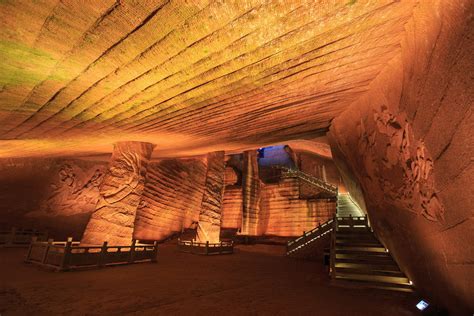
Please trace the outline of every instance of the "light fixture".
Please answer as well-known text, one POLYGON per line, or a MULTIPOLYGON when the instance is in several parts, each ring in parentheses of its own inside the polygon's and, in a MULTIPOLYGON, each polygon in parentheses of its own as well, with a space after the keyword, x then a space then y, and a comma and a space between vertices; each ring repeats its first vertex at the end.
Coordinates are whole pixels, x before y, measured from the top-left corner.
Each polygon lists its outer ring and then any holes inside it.
POLYGON ((421 311, 425 310, 429 305, 426 301, 422 300, 420 301, 416 304, 417 309, 421 311))

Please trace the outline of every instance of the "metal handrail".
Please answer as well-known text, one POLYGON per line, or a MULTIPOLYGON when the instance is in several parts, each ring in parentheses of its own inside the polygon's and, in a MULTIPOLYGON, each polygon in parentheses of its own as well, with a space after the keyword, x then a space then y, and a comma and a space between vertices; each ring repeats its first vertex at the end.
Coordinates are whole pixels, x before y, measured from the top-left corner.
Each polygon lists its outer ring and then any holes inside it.
POLYGON ((289 168, 285 166, 278 165, 273 168, 279 169, 283 171, 282 176, 285 177, 297 177, 331 194, 336 195, 338 194, 338 187, 328 183, 321 179, 320 179, 296 169, 289 168))

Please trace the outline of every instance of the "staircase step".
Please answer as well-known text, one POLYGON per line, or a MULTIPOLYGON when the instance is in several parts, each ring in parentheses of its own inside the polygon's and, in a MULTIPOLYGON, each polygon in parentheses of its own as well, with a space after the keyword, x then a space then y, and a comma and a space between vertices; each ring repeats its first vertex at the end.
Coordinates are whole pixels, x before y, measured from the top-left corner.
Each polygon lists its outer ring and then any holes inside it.
POLYGON ((414 292, 412 286, 408 285, 408 287, 404 285, 394 284, 390 283, 378 282, 359 280, 355 280, 341 276, 337 276, 330 282, 334 285, 339 286, 345 286, 361 288, 369 288, 385 290, 403 292, 410 293, 414 292))
POLYGON ((367 275, 388 276, 395 277, 404 278, 406 279, 405 275, 400 271, 381 270, 375 269, 372 267, 368 265, 366 265, 362 268, 349 268, 341 267, 336 265, 336 274, 356 274, 367 275))
POLYGON ((367 247, 354 245, 346 246, 340 245, 336 245, 336 253, 355 253, 366 254, 364 253, 371 254, 379 254, 384 253, 382 254, 387 254, 387 253, 384 247, 380 247, 374 246, 367 247))
POLYGON ((359 226, 354 227, 344 226, 338 226, 338 233, 372 233, 372 232, 368 227, 364 226, 359 227, 359 226))
POLYGON ((336 261, 335 266, 336 268, 361 269, 367 269, 377 271, 397 272, 401 273, 398 266, 397 265, 393 263, 389 264, 378 264, 362 263, 348 262, 344 262, 336 261))
POLYGON ((342 273, 336 270, 336 274, 335 277, 336 279, 340 278, 348 280, 362 281, 367 282, 383 283, 386 284, 395 285, 398 287, 408 288, 412 288, 412 285, 409 284, 409 280, 405 277, 398 277, 384 276, 364 274, 350 274, 342 273))
POLYGON ((354 263, 361 264, 382 265, 392 265, 396 266, 396 263, 390 258, 384 257, 380 257, 378 258, 374 256, 369 258, 365 256, 356 256, 345 254, 336 254, 336 257, 335 262, 338 263, 354 263))
POLYGON ((384 246, 377 241, 361 240, 352 240, 340 239, 336 239, 336 246, 351 247, 379 247, 384 248, 384 246))

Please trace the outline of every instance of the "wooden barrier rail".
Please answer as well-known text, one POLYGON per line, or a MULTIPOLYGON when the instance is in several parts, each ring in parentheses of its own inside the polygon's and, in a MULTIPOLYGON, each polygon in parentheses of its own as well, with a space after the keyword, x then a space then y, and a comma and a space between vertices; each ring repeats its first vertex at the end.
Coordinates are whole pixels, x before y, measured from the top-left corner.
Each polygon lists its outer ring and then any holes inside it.
POLYGON ((103 245, 91 246, 83 246, 78 242, 73 242, 71 237, 65 242, 54 242, 51 238, 46 242, 38 241, 34 239, 31 243, 26 257, 25 262, 32 263, 51 268, 60 271, 83 268, 94 267, 102 267, 110 265, 129 264, 143 262, 156 262, 158 248, 156 240, 153 244, 140 244, 133 240, 131 245, 127 246, 110 246, 105 241, 103 245))
POLYGON ((218 243, 213 243, 205 242, 205 243, 193 241, 194 240, 188 241, 178 240, 178 247, 179 251, 189 253, 203 255, 210 255, 229 254, 233 254, 233 241, 222 241, 218 243))
POLYGON ((14 227, 9 230, 0 230, 0 247, 28 247, 33 237, 37 237, 37 240, 42 240, 46 241, 48 237, 48 232, 41 232, 37 230, 31 229, 19 229, 14 227))

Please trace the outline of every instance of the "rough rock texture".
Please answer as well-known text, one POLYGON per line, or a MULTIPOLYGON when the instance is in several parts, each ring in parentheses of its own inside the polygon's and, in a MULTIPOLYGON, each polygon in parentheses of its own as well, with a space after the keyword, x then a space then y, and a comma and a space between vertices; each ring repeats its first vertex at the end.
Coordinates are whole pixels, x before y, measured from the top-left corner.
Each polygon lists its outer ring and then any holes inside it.
POLYGON ((137 212, 134 230, 134 238, 145 240, 161 240, 175 233, 181 232, 183 229, 192 227, 198 222, 204 188, 204 183, 206 179, 207 162, 205 158, 181 159, 168 159, 150 162, 147 169, 145 188, 142 196, 142 200, 137 212))
MULTIPOLYGON (((338 187, 339 192, 345 192, 345 187, 342 178, 332 158, 306 151, 295 151, 296 163, 299 169, 305 173, 325 181, 338 187)), ((329 197, 327 194, 320 189, 304 181, 300 181, 300 198, 307 199, 324 196, 329 197)))
POLYGON ((221 216, 222 210, 222 204, 224 192, 225 182, 224 178, 225 174, 225 153, 222 151, 218 152, 207 153, 207 169, 201 208, 199 216, 196 238, 197 242, 205 242, 216 243, 220 241, 221 216))
POLYGON ((80 238, 90 215, 94 210, 99 197, 99 187, 107 166, 107 162, 94 159, 27 159, 0 159, 0 225, 9 228, 13 226, 25 228, 47 229, 52 237, 64 239, 69 236, 80 238))
POLYGON ((111 245, 118 244, 127 245, 131 243, 137 209, 140 203, 145 184, 145 178, 149 159, 153 150, 154 145, 149 143, 135 142, 119 142, 114 145, 114 150, 108 170, 100 187, 100 198, 87 226, 82 239, 82 243, 89 244, 100 244, 107 240, 111 245))
POLYGON ((474 309, 474 265, 472 260, 474 256, 474 215, 472 206, 474 194, 474 174, 472 154, 474 150, 474 121, 472 115, 474 96, 472 51, 474 50, 473 1, 433 1, 429 3, 420 3, 414 13, 414 18, 407 25, 401 54, 390 63, 371 85, 368 93, 334 121, 330 133, 330 137, 336 162, 344 160, 348 163, 343 168, 346 178, 352 178, 348 188, 352 190, 356 182, 364 195, 368 213, 374 229, 420 292, 432 301, 450 309, 453 314, 472 313, 474 309))
POLYGON ((243 152, 242 190, 243 194, 243 209, 241 231, 241 235, 247 235, 258 236, 262 234, 264 226, 260 224, 261 207, 260 209, 261 189, 263 184, 259 178, 257 155, 257 150, 252 150, 243 152))
POLYGON ((240 229, 242 224, 243 202, 243 194, 241 186, 225 186, 222 209, 221 228, 231 228, 240 229))
POLYGON ((317 136, 325 132, 333 118, 367 90, 368 85, 390 59, 398 53, 405 23, 411 16, 415 1, 263 1, 162 1, 68 1, 45 0, 41 1, 0 1, 0 72, 0 157, 87 152, 110 152, 110 144, 120 140, 133 140, 156 143, 161 157, 178 157, 220 150, 252 148, 286 140, 317 136))
POLYGON ((300 185, 298 179, 286 179, 277 184, 265 184, 262 190, 261 205, 260 205, 262 212, 259 223, 264 235, 288 237, 299 236, 305 231, 308 231, 314 228, 320 223, 322 223, 332 218, 336 211, 336 202, 323 199, 316 199, 310 200, 304 199, 300 199, 300 185))

